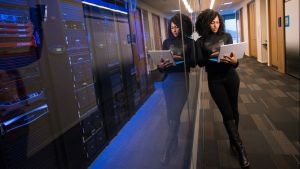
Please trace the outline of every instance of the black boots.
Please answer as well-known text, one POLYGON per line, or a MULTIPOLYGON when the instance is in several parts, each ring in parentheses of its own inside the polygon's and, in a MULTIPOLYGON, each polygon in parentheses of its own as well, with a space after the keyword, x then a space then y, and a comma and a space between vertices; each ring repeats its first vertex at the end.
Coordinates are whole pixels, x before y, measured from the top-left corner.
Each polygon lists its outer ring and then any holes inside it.
POLYGON ((229 136, 230 141, 233 147, 236 151, 238 155, 239 161, 241 168, 246 168, 250 166, 250 162, 249 161, 245 150, 242 144, 242 142, 239 135, 235 121, 236 120, 232 120, 224 122, 225 127, 229 136))
POLYGON ((178 144, 178 135, 179 123, 181 122, 173 120, 169 120, 169 124, 168 135, 167 134, 165 149, 162 157, 161 158, 161 162, 163 165, 167 165, 169 161, 172 156, 172 152, 173 154, 177 148, 178 144))
MULTIPOLYGON (((231 152, 233 155, 238 156, 238 153, 234 145, 233 144, 232 140, 230 138, 229 142, 230 140, 230 148, 231 152)), ((237 130, 238 132, 239 120, 239 114, 238 113, 234 113, 234 114, 235 125, 237 130)))

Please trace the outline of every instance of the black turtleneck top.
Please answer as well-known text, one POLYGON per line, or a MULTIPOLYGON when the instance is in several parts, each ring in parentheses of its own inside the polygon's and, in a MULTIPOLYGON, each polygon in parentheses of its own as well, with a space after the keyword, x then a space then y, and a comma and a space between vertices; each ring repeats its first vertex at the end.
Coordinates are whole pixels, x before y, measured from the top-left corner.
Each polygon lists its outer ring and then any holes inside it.
POLYGON ((205 37, 203 37, 199 38, 196 42, 198 64, 201 66, 205 66, 207 72, 210 73, 218 73, 222 72, 224 73, 228 71, 228 70, 232 68, 237 68, 238 64, 235 65, 223 63, 222 62, 218 63, 219 62, 209 60, 211 54, 215 52, 219 52, 222 45, 232 44, 233 42, 231 35, 228 33, 219 33, 221 34, 215 33, 211 33, 211 34, 205 37))
POLYGON ((194 44, 194 40, 191 39, 187 37, 185 38, 184 39, 184 45, 182 45, 182 39, 180 38, 169 38, 163 41, 163 50, 171 50, 173 54, 174 55, 178 55, 183 57, 183 48, 184 46, 185 58, 181 60, 175 60, 176 64, 176 66, 171 66, 163 70, 168 73, 175 72, 184 72, 184 60, 187 64, 186 65, 186 71, 189 72, 190 67, 194 67, 196 64, 195 60, 194 44))

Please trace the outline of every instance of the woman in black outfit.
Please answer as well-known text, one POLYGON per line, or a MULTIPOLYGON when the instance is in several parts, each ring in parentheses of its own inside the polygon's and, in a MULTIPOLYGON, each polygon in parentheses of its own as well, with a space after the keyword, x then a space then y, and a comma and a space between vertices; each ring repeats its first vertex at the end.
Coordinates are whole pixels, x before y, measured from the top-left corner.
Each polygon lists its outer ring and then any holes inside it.
POLYGON ((239 158, 240 166, 243 168, 249 167, 250 163, 247 157, 246 152, 238 132, 239 117, 238 106, 238 96, 240 80, 238 75, 235 69, 239 64, 233 50, 230 56, 224 56, 219 64, 216 60, 217 55, 218 56, 221 45, 231 44, 233 43, 231 35, 224 32, 224 23, 222 18, 219 13, 211 9, 207 9, 200 13, 196 22, 196 30, 201 37, 196 41, 198 62, 199 66, 205 66, 208 78, 208 84, 211 95, 219 109, 222 115, 224 124, 229 137, 231 150, 237 154, 239 158))
POLYGON ((164 81, 162 85, 164 95, 166 103, 168 124, 168 134, 166 140, 165 148, 161 162, 165 164, 168 163, 172 150, 177 147, 178 139, 178 132, 180 124, 180 118, 183 107, 187 99, 188 81, 188 74, 190 66, 195 66, 196 63, 194 58, 194 41, 190 37, 192 33, 193 28, 192 23, 189 17, 183 14, 178 13, 171 18, 169 23, 168 30, 168 37, 163 43, 163 50, 171 50, 174 59, 176 63, 176 66, 170 65, 169 61, 163 60, 161 62, 158 66, 160 70, 167 73, 167 77, 164 81))

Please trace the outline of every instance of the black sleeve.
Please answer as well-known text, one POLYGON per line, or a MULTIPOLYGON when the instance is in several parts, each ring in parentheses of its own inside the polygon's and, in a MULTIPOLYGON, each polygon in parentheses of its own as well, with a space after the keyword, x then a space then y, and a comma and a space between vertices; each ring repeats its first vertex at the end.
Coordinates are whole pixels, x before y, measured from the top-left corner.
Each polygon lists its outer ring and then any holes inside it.
POLYGON ((168 39, 164 40, 163 45, 163 50, 169 50, 168 44, 168 40, 166 40, 168 39))
POLYGON ((233 44, 233 40, 231 34, 227 33, 227 43, 225 44, 233 44))
POLYGON ((200 38, 196 41, 195 46, 195 53, 197 54, 195 54, 197 62, 197 64, 201 67, 205 66, 208 60, 208 58, 204 55, 203 50, 203 40, 204 39, 200 38))
MULTIPOLYGON (((162 49, 163 48, 162 50, 169 50, 169 44, 168 39, 167 39, 163 41, 162 49)), ((158 67, 157 65, 157 70, 158 68, 159 72, 164 73, 166 70, 158 67)))
POLYGON ((197 64, 197 59, 195 49, 196 51, 195 46, 196 45, 194 40, 191 39, 189 42, 189 50, 188 54, 189 60, 188 59, 189 67, 195 67, 197 64))
POLYGON ((234 65, 232 66, 235 68, 237 68, 239 66, 239 62, 238 62, 234 65))

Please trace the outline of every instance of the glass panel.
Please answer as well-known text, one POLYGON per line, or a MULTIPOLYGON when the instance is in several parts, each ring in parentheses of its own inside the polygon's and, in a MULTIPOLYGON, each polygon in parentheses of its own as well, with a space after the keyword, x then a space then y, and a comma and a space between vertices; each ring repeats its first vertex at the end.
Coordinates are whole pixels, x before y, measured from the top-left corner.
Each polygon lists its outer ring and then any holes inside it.
MULTIPOLYGON (((195 168, 195 143, 194 130, 198 98, 199 77, 202 69, 196 66, 195 44, 192 35, 197 12, 189 13, 181 1, 175 1, 169 9, 162 11, 163 2, 158 2, 158 6, 150 6, 141 1, 111 0, 0 0, 0 155, 0 169, 19 168, 25 169, 38 168, 109 168, 147 168, 156 169, 164 167, 169 169, 195 168), (169 64, 165 58, 163 67, 160 58, 157 63, 151 54, 151 49, 168 55, 175 64, 169 64), (176 9, 175 13, 169 11, 176 9)), ((198 1, 188 1, 196 9, 198 1)))
POLYGON ((161 113, 164 114, 162 123, 165 123, 166 134, 163 141, 162 153, 160 161, 162 165, 164 165, 168 168, 187 168, 192 166, 190 166, 192 151, 192 143, 194 123, 195 107, 194 105, 197 94, 195 87, 196 71, 192 70, 195 64, 194 57, 194 41, 191 36, 193 31, 192 21, 191 20, 189 14, 183 14, 185 9, 181 9, 181 13, 173 14, 169 20, 168 27, 167 26, 168 35, 163 42, 163 50, 170 50, 176 64, 166 67, 159 67, 160 70, 166 74, 166 78, 160 82, 160 88, 156 87, 162 91, 164 105, 161 110, 161 113), (176 150, 176 155, 173 154, 176 150))
POLYGON ((231 14, 229 15, 225 15, 223 16, 225 24, 226 32, 230 33, 232 37, 233 41, 233 43, 237 43, 238 41, 238 36, 237 23, 236 16, 235 14, 231 14))

